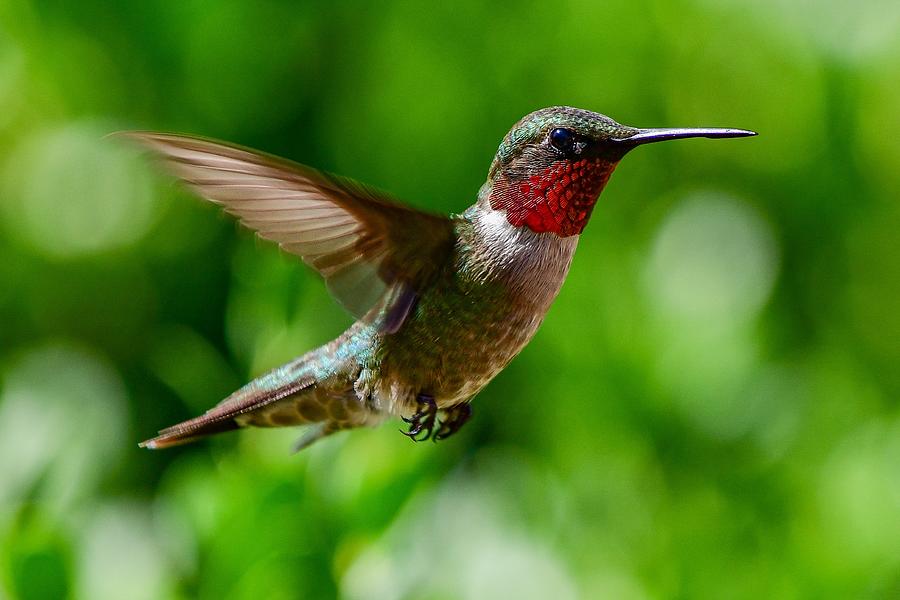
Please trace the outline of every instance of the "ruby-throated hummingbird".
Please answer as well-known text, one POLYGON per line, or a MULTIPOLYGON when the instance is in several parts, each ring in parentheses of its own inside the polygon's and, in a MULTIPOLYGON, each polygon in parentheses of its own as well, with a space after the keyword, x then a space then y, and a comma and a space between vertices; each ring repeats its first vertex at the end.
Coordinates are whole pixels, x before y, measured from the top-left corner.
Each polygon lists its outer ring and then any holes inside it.
POLYGON ((569 107, 552 107, 533 112, 515 124, 501 143, 475 203, 460 215, 440 216, 403 206, 384 194, 345 179, 255 151, 195 137, 145 132, 125 133, 160 156, 170 171, 206 198, 319 271, 336 300, 359 319, 338 338, 250 382, 203 415, 165 429, 141 446, 161 449, 243 426, 313 426, 297 444, 298 450, 336 431, 380 423, 390 417, 404 417, 413 440, 448 438, 471 416, 470 400, 519 353, 535 333, 565 279, 575 248, 601 191, 621 158, 637 145, 691 137, 726 138, 756 135, 742 129, 641 129, 622 125, 601 114, 569 107))

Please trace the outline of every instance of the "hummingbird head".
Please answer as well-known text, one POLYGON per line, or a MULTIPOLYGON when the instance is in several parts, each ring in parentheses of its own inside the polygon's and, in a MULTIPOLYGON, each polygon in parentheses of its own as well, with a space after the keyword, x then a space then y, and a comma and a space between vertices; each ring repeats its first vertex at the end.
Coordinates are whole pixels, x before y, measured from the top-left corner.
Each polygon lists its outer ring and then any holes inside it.
POLYGON ((491 209, 505 211, 508 222, 516 227, 526 226, 536 233, 551 232, 563 237, 580 234, 586 225, 598 197, 619 161, 630 150, 639 145, 659 141, 692 137, 737 137, 757 135, 750 131, 735 129, 643 129, 626 126, 598 113, 570 107, 550 107, 533 112, 515 124, 501 143, 489 172, 487 194, 491 209))

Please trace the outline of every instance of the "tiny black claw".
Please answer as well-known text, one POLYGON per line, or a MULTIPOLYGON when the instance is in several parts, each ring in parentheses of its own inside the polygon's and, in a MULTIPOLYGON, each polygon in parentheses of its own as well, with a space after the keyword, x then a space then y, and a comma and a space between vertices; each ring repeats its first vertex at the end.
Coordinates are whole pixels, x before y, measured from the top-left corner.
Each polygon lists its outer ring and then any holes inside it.
POLYGON ((437 410, 437 406, 433 397, 429 395, 419 394, 416 399, 418 404, 418 410, 409 418, 403 418, 403 421, 410 424, 409 430, 405 432, 401 430, 402 433, 414 441, 423 441, 428 439, 432 434, 435 425, 437 410), (424 432, 424 437, 418 438, 419 434, 424 432))
POLYGON ((421 431, 421 429, 412 428, 408 431, 399 430, 402 434, 408 437, 414 441, 420 441, 415 438, 421 431))
POLYGON ((453 435, 468 421, 472 414, 472 409, 470 404, 466 403, 454 407, 446 411, 447 419, 439 422, 439 427, 432 437, 433 441, 443 440, 453 435))

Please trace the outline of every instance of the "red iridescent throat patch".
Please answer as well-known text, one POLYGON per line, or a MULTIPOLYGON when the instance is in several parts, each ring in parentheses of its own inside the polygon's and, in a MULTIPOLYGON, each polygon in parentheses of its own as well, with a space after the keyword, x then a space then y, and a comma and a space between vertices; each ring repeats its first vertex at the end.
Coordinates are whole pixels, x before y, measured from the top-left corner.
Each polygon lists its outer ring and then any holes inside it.
POLYGON ((496 210, 504 210, 509 223, 517 227, 524 225, 536 233, 551 232, 563 237, 580 234, 585 227, 597 198, 608 180, 617 163, 595 158, 579 160, 575 162, 561 161, 553 165, 542 173, 523 180, 511 181, 504 179, 496 182, 490 196, 491 207, 496 210))

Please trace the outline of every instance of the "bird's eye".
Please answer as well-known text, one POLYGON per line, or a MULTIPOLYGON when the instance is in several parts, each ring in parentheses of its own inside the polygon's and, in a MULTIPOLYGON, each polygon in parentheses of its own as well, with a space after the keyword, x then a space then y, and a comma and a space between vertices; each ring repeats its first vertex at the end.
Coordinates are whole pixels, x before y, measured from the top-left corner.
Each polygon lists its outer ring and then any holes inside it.
POLYGON ((572 152, 576 144, 576 134, 571 130, 563 128, 556 128, 551 131, 549 135, 549 140, 552 146, 558 150, 567 154, 572 152))

